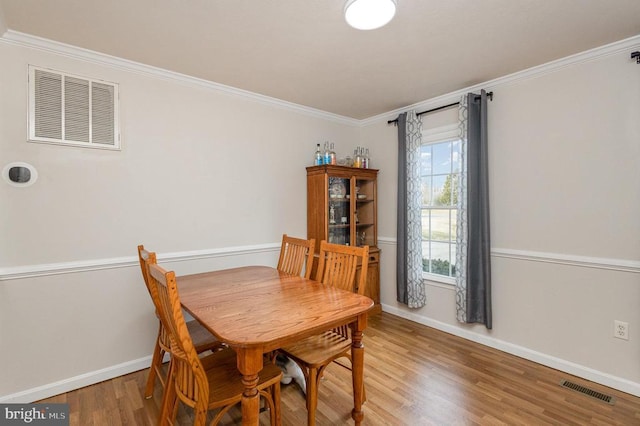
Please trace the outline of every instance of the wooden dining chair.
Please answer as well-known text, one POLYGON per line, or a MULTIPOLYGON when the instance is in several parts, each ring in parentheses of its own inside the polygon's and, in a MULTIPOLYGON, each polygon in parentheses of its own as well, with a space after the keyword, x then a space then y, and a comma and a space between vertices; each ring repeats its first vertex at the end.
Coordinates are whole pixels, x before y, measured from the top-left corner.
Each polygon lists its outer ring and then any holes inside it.
POLYGON ((315 239, 306 240, 298 238, 291 237, 286 234, 283 234, 280 254, 277 266, 278 270, 286 273, 292 275, 300 276, 304 268, 305 270, 304 278, 310 278, 313 263, 315 246, 315 239))
MULTIPOLYGON (((317 405, 318 385, 326 367, 339 358, 345 357, 351 360, 351 342, 349 326, 345 325, 316 336, 312 336, 280 349, 279 351, 289 357, 300 366, 305 376, 306 386, 306 401, 308 413, 308 425, 314 425, 317 405)), ((365 293, 369 246, 360 247, 346 246, 328 243, 323 240, 320 245, 319 262, 315 280, 324 284, 361 294, 365 293), (359 281, 355 282, 357 266, 361 267, 359 281)))
MULTIPOLYGON (((161 383, 164 390, 166 387, 166 375, 163 371, 162 366, 165 353, 170 353, 170 341, 161 321, 159 321, 158 332, 152 357, 150 369, 146 384, 144 396, 148 399, 152 397, 155 385, 156 377, 161 383)), ((224 345, 220 342, 207 330, 198 321, 192 320, 187 322, 187 328, 195 346, 197 352, 200 353, 210 350, 214 351, 221 349, 224 345)), ((157 264, 156 254, 145 249, 143 245, 138 245, 138 254, 142 275, 149 294, 151 295, 147 264, 157 264)), ((159 318, 157 310, 155 315, 159 318)))
MULTIPOLYGON (((217 425, 227 411, 241 401, 244 388, 243 377, 238 371, 235 351, 229 348, 214 352, 202 358, 199 357, 187 328, 182 311, 179 294, 174 272, 165 270, 157 264, 148 264, 151 293, 162 321, 170 340, 171 360, 165 395, 162 405, 160 424, 174 424, 180 402, 192 408, 194 415, 194 425, 206 425, 208 410, 218 410, 210 425, 217 425)), ((272 363, 266 363, 259 374, 257 388, 260 395, 269 407, 271 424, 280 426, 280 382, 283 372, 272 363)))

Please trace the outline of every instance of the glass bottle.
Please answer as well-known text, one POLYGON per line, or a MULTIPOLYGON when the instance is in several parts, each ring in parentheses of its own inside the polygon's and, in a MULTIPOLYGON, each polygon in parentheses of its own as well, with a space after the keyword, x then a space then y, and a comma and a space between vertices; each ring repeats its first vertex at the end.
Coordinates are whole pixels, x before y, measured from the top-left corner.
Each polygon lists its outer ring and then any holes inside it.
POLYGON ((320 150, 320 145, 321 144, 317 143, 317 146, 314 159, 314 165, 322 165, 323 163, 323 158, 322 154, 320 150))
POLYGON ((330 148, 330 164, 335 165, 337 164, 337 160, 335 151, 334 150, 334 145, 335 144, 331 143, 330 148))
POLYGON ((331 164, 331 157, 329 147, 329 143, 327 140, 324 145, 323 163, 326 164, 331 164))

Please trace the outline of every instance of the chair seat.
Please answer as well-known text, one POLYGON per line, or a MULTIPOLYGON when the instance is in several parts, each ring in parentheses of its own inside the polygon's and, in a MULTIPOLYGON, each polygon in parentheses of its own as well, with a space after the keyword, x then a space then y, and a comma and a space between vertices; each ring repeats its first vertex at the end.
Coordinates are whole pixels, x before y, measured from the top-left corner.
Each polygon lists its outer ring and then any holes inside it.
MULTIPOLYGON (((241 401, 241 397, 244 390, 244 386, 242 382, 242 376, 237 368, 237 360, 235 351, 229 348, 212 353, 200 359, 207 376, 208 382, 210 387, 209 392, 209 409, 230 405, 241 401)), ((259 374, 259 380, 257 388, 261 390, 280 382, 282 371, 274 364, 266 362, 259 374)))
POLYGON ((191 336, 192 340, 197 352, 200 353, 209 350, 214 350, 220 348, 222 345, 209 331, 196 320, 192 320, 187 322, 186 321, 187 328, 191 336))
POLYGON ((340 357, 349 352, 352 340, 332 331, 327 331, 321 334, 308 337, 281 349, 287 355, 297 361, 301 361, 308 366, 312 368, 317 368, 340 357))

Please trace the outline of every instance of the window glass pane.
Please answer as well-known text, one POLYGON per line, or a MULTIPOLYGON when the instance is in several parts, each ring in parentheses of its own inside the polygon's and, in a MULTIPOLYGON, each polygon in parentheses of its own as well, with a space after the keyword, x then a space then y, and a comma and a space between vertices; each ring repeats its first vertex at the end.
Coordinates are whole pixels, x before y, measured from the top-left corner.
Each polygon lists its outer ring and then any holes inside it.
POLYGON ((431 242, 431 273, 443 275, 450 276, 450 244, 437 242, 431 242))
POLYGON ((431 210, 431 240, 450 242, 450 227, 449 210, 437 210, 433 209, 435 210, 431 210))
POLYGON ((450 259, 451 267, 451 276, 455 276, 456 260, 457 245, 456 244, 452 244, 451 247, 451 261, 450 259))
POLYGON ((442 186, 436 189, 439 191, 437 195, 434 195, 434 205, 443 206, 448 206, 455 207, 457 204, 458 193, 457 195, 458 187, 458 174, 452 175, 440 176, 438 182, 442 186))
POLYGON ((457 140, 452 143, 452 172, 455 173, 459 173, 460 171, 460 146, 461 148, 460 140, 457 140))
POLYGON ((421 157, 420 162, 421 172, 421 176, 430 175, 432 172, 431 162, 432 154, 432 150, 431 145, 421 145, 421 157))
POLYGON ((431 145, 433 151, 433 174, 442 174, 451 173, 451 142, 442 143, 431 145))
POLYGON ((423 176, 421 179, 421 189, 422 193, 421 200, 422 204, 427 206, 432 204, 431 203, 431 177, 430 175, 428 176, 423 176))
POLYGON ((445 185, 447 178, 451 175, 441 175, 439 176, 433 176, 432 185, 432 194, 431 205, 436 206, 442 206, 450 204, 450 194, 445 193, 445 185))
POLYGON ((429 240, 430 238, 430 218, 429 220, 430 215, 430 211, 428 210, 422 210, 422 216, 421 220, 422 224, 422 239, 425 240, 429 240))
POLYGON ((429 251, 430 243, 427 241, 423 241, 422 246, 423 269, 424 272, 430 272, 429 267, 429 263, 430 249, 429 251))
POLYGON ((454 243, 456 242, 457 234, 457 209, 452 209, 451 211, 450 209, 451 230, 451 242, 454 243))

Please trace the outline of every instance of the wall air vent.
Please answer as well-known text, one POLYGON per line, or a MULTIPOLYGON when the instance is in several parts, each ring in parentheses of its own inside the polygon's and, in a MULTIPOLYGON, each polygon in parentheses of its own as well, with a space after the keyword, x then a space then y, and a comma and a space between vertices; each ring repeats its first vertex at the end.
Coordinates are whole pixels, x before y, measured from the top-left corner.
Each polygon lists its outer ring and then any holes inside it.
POLYGON ((29 65, 29 141, 117 150, 120 148, 118 117, 118 88, 116 84, 62 73, 29 65))

